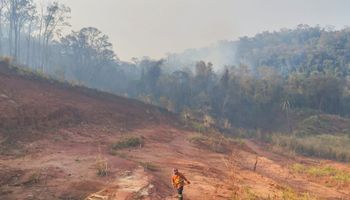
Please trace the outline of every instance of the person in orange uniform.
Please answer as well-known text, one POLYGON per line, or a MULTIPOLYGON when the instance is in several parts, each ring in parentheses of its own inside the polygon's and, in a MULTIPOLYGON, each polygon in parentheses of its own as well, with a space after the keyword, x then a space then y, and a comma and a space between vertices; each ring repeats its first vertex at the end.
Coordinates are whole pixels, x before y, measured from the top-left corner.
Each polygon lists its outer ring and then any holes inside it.
POLYGON ((172 183, 174 187, 177 191, 179 200, 183 200, 183 190, 185 185, 185 181, 187 184, 191 184, 190 183, 184 175, 177 170, 179 169, 173 169, 173 173, 174 173, 172 177, 172 183))

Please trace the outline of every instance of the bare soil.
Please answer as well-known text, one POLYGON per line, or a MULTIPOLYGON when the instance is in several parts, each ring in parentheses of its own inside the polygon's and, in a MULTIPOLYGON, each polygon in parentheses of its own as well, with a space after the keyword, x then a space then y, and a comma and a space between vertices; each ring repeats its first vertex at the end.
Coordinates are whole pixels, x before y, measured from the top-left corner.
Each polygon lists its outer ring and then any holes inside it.
POLYGON ((245 147, 232 143, 227 146, 231 151, 224 153, 216 153, 191 143, 185 138, 195 133, 184 129, 178 124, 175 116, 163 110, 136 101, 86 89, 63 87, 55 83, 30 79, 6 73, 0 73, 0 199, 13 200, 77 200, 84 199, 97 200, 102 199, 115 200, 146 199, 165 200, 176 199, 176 194, 170 183, 172 168, 178 168, 192 183, 185 186, 185 199, 191 200, 230 199, 283 199, 284 190, 292 190, 299 194, 308 193, 318 199, 350 199, 350 185, 328 186, 326 180, 317 179, 296 174, 289 167, 295 163, 302 163, 308 166, 324 166, 329 165, 350 172, 349 164, 299 157, 288 157, 269 151, 267 146, 255 141, 244 141, 245 147), (143 136, 144 146, 111 152, 111 145, 124 136, 143 136), (97 165, 101 160, 107 164, 107 176, 97 175, 97 165), (258 156, 257 171, 252 170, 258 156))

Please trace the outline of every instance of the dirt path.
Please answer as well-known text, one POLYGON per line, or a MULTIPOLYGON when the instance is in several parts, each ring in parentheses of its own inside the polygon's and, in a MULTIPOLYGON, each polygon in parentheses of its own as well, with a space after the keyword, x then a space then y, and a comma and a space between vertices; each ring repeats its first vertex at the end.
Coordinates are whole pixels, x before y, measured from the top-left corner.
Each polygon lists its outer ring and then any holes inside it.
POLYGON ((118 178, 114 181, 107 187, 98 192, 92 194, 87 197, 86 200, 112 200, 137 199, 147 198, 150 192, 154 187, 154 185, 150 183, 148 175, 141 166, 132 171, 126 171, 125 174, 118 178))

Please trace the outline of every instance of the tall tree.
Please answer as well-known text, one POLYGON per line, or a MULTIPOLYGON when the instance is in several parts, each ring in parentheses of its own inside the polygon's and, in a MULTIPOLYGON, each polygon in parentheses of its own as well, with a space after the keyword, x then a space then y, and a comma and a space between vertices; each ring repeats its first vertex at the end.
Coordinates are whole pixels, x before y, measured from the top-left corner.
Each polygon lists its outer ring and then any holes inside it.
POLYGON ((43 16, 43 38, 42 36, 43 44, 43 48, 44 52, 43 59, 41 66, 41 67, 44 72, 44 68, 48 63, 48 58, 50 54, 49 48, 49 44, 52 39, 53 39, 55 35, 60 36, 63 28, 71 25, 70 24, 67 20, 71 18, 69 15, 71 11, 71 9, 67 6, 63 4, 61 4, 56 1, 54 1, 54 2, 47 6, 46 12, 43 16))
POLYGON ((8 5, 9 1, 7 0, 0 0, 0 54, 4 53, 3 52, 3 32, 4 22, 3 18, 5 15, 6 9, 8 5))
POLYGON ((10 0, 9 3, 9 20, 10 24, 9 31, 9 52, 15 59, 19 59, 20 58, 21 40, 21 32, 23 28, 26 23, 30 18, 35 9, 35 4, 34 6, 33 0, 10 0))
POLYGON ((109 41, 109 37, 96 28, 92 27, 84 28, 77 32, 73 32, 61 39, 62 48, 61 49, 61 54, 71 62, 77 77, 79 81, 92 81, 96 76, 101 68, 113 65, 117 61, 116 56, 113 50, 113 46, 109 41))

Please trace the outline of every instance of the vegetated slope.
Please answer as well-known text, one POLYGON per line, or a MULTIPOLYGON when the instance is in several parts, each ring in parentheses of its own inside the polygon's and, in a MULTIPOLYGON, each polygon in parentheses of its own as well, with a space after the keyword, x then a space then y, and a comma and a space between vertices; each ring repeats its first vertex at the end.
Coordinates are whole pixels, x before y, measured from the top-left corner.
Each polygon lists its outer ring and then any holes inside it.
POLYGON ((267 151, 258 143, 250 141, 246 143, 227 138, 216 134, 199 134, 182 128, 173 115, 163 110, 131 100, 80 87, 74 87, 41 78, 30 73, 1 64, 0 70, 0 199, 132 199, 174 199, 174 192, 169 181, 172 167, 178 167, 193 182, 185 188, 185 199, 199 200, 210 199, 292 199, 307 195, 310 199, 314 196, 321 199, 346 199, 349 195, 349 185, 345 178, 350 169, 345 165, 326 161, 301 158, 288 158, 267 151), (320 179, 315 178, 303 171, 294 171, 295 162, 306 167, 331 166, 344 172, 344 182, 333 182, 331 176, 327 174, 320 179), (257 155, 259 160, 256 171, 252 171, 257 155))

